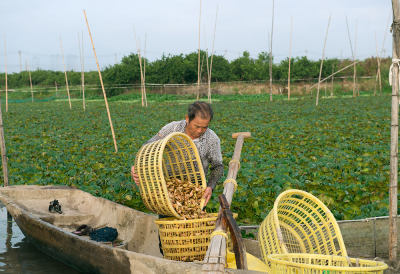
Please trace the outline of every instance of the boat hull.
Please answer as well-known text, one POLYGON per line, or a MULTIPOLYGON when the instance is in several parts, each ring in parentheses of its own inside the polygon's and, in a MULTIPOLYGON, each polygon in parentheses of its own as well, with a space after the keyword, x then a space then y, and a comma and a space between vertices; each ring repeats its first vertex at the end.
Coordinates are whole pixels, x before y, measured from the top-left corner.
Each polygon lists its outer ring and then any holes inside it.
MULTIPOLYGON (((45 253, 83 272, 92 273, 201 273, 201 263, 191 263, 179 262, 163 259, 159 253, 158 244, 158 232, 154 220, 156 216, 149 215, 100 198, 96 198, 82 191, 58 188, 54 189, 54 193, 49 196, 44 192, 52 192, 52 187, 26 186, 0 188, 0 201, 5 205, 19 227, 29 240, 45 253), (120 226, 118 230, 124 241, 124 245, 120 247, 114 247, 93 241, 85 236, 78 236, 72 233, 72 228, 67 226, 72 222, 76 225, 89 221, 93 222, 102 223, 116 227, 120 226), (77 196, 79 200, 86 200, 89 204, 94 202, 94 207, 101 211, 98 216, 92 215, 89 210, 74 216, 45 212, 42 205, 40 210, 29 209, 35 213, 30 212, 27 207, 35 203, 41 203, 40 196, 48 206, 48 202, 54 198, 58 198, 64 206, 63 212, 73 211, 73 209, 66 209, 70 197, 77 196), (125 224, 119 219, 124 212, 123 219, 132 217, 134 224, 125 219, 125 224), (124 226, 133 226, 124 231, 124 226), (65 191, 72 191, 72 194, 62 193, 65 191), (17 202, 17 195, 22 200, 17 202), (108 213, 108 219, 103 215, 108 213), (32 202, 28 202, 29 198, 32 202)), ((82 205, 83 208, 88 205, 82 205)))

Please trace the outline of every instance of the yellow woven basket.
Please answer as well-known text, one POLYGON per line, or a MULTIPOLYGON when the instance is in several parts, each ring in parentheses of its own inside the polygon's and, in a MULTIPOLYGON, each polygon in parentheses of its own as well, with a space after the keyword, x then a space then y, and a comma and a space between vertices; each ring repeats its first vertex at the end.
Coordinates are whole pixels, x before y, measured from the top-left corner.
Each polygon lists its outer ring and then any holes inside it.
POLYGON ((179 261, 199 261, 203 260, 209 245, 211 233, 214 231, 216 222, 218 216, 217 212, 210 217, 201 219, 183 220, 178 220, 174 217, 164 218, 155 221, 159 228, 159 233, 164 255, 164 258, 179 261))
POLYGON ((301 253, 310 253, 319 254, 348 256, 339 227, 333 215, 327 207, 316 197, 304 191, 294 189, 285 191, 278 196, 271 211, 260 226, 258 236, 262 255, 265 262, 269 265, 267 255, 272 254, 301 253))
POLYGON ((147 208, 156 213, 163 215, 170 216, 181 217, 174 209, 170 200, 166 184, 166 180, 173 178, 178 178, 184 181, 189 181, 206 188, 206 182, 204 173, 199 154, 195 145, 189 136, 183 133, 172 133, 158 141, 144 145, 139 151, 135 160, 135 172, 138 174, 140 182, 140 191, 142 199, 147 208))
POLYGON ((368 274, 377 273, 375 274, 383 273, 388 267, 385 263, 378 261, 373 261, 369 260, 352 258, 341 256, 329 255, 292 253, 290 254, 274 254, 268 255, 268 259, 271 265, 271 269, 270 273, 279 274, 293 273, 312 274, 359 274, 363 273, 368 274))

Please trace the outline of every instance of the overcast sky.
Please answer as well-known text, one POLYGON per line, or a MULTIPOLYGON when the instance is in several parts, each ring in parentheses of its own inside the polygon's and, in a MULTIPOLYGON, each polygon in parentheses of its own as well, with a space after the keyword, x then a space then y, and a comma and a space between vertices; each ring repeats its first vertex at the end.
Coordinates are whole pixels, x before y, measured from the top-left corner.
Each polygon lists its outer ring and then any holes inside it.
MULTIPOLYGON (((95 1, 79 0, 60 1, 54 0, 0 0, 0 23, 2 32, 0 38, 0 73, 5 71, 4 38, 7 45, 7 72, 20 72, 20 50, 23 70, 28 61, 31 69, 63 70, 60 45, 60 36, 62 40, 67 69, 80 70, 78 35, 83 32, 85 71, 97 69, 82 9, 86 11, 101 68, 120 61, 121 57, 137 51, 134 30, 143 50, 146 35, 146 57, 151 60, 159 59, 164 54, 185 54, 198 50, 198 29, 200 0, 149 0, 145 1, 117 0, 112 1, 100 0, 95 1)), ((392 18, 391 0, 302 0, 275 0, 275 16, 273 32, 273 54, 277 63, 289 55, 290 28, 291 16, 293 20, 293 33, 292 56, 305 56, 315 60, 321 58, 329 14, 331 18, 326 49, 326 57, 348 58, 352 55, 346 25, 346 15, 348 20, 352 42, 357 58, 362 59, 376 55, 375 33, 380 51, 384 48, 384 56, 391 56, 392 37, 389 28, 392 18)), ((255 59, 261 51, 269 51, 269 34, 271 30, 272 0, 202 0, 201 19, 201 48, 211 51, 216 11, 218 5, 218 15, 216 28, 215 53, 232 60, 240 56, 246 49, 255 59)))

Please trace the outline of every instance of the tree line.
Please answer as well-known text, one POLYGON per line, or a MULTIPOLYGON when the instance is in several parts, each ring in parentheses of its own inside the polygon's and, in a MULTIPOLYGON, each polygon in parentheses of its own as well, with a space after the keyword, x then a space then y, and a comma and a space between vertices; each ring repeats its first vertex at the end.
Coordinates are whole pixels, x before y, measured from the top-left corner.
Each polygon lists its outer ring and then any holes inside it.
MULTIPOLYGON (((189 54, 169 55, 162 55, 159 59, 152 61, 142 59, 142 64, 146 63, 146 83, 163 84, 190 84, 197 83, 198 57, 197 51, 189 54)), ((251 58, 249 52, 245 51, 241 56, 231 61, 220 55, 213 56, 212 73, 212 82, 269 80, 269 53, 261 52, 257 58, 251 58)), ((110 96, 119 94, 125 90, 112 87, 131 84, 140 84, 140 68, 138 55, 133 53, 122 58, 120 63, 106 67, 102 72, 103 81, 107 87, 106 91, 110 96)), ((310 60, 306 56, 291 58, 291 81, 296 81, 319 78, 320 60, 310 60)), ((31 72, 33 86, 47 87, 65 86, 64 72, 37 69, 31 72)), ((324 61, 322 72, 322 77, 326 77, 338 70, 352 63, 352 60, 332 58, 324 61)), ((361 61, 357 65, 357 76, 375 76, 377 69, 377 57, 371 57, 361 61)), ((29 75, 27 71, 16 73, 8 74, 8 85, 9 89, 29 87, 29 75)), ((273 81, 280 81, 287 80, 289 59, 287 58, 277 63, 273 62, 272 75, 273 81)), ((207 82, 207 52, 201 51, 201 82, 207 82)), ((85 85, 99 85, 98 71, 85 72, 85 85)), ((81 73, 76 71, 67 71, 69 85, 81 85, 81 73)), ((381 67, 383 83, 386 83, 388 71, 390 64, 390 58, 382 58, 381 67)), ((352 75, 352 67, 334 76, 336 77, 352 75)), ((3 72, 0 76, 0 88, 5 89, 5 75, 3 72)), ((208 62, 211 63, 211 56, 208 56, 208 62)))

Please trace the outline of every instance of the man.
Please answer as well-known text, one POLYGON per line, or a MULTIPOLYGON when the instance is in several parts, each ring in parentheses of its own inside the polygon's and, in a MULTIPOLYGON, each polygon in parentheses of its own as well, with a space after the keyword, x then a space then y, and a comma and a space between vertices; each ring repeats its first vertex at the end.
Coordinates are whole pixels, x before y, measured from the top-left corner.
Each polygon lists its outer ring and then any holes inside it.
MULTIPOLYGON (((223 174, 222 153, 221 155, 220 141, 219 137, 208 127, 213 117, 213 112, 211 107, 208 103, 197 101, 188 106, 188 112, 185 117, 185 120, 171 122, 163 127, 158 133, 145 143, 157 141, 165 137, 172 132, 182 132, 188 135, 194 142, 199 152, 205 175, 207 176, 209 168, 210 171, 207 182, 207 187, 204 194, 205 206, 209 202, 214 188, 223 174)), ((132 165, 131 174, 136 184, 139 185, 139 179, 132 165)))

